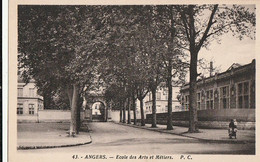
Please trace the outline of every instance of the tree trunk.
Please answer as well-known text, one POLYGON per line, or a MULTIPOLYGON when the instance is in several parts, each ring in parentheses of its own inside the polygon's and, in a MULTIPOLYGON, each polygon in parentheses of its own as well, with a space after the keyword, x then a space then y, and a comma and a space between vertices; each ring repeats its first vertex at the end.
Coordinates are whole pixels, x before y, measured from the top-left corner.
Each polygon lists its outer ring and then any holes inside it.
POLYGON ((138 124, 137 123, 136 114, 136 105, 135 100, 136 102, 135 97, 133 93, 132 100, 133 104, 132 102, 133 109, 134 121, 134 125, 138 124))
POLYGON ((126 109, 127 103, 125 99, 123 106, 123 123, 126 123, 126 109))
POLYGON ((156 116, 156 88, 153 87, 152 90, 152 126, 150 127, 156 128, 157 127, 156 123, 157 125, 156 116))
POLYGON ((173 130, 172 117, 172 62, 170 59, 169 61, 168 74, 167 79, 168 95, 168 110, 167 125, 167 130, 173 130))
POLYGON ((71 105, 71 118, 70 129, 69 134, 70 136, 74 136, 74 135, 77 131, 77 109, 78 93, 79 89, 77 85, 75 84, 73 84, 73 93, 71 105))
POLYGON ((141 117, 141 126, 145 126, 144 112, 143 105, 143 98, 139 98, 140 103, 141 117))
POLYGON ((104 108, 104 121, 107 122, 108 116, 108 104, 107 107, 104 108))
POLYGON ((130 109, 130 98, 128 98, 127 101, 128 115, 128 122, 126 123, 131 124, 131 117, 130 112, 131 114, 130 109))
POLYGON ((79 134, 80 126, 81 126, 81 122, 80 118, 81 116, 80 115, 82 103, 82 98, 80 98, 80 94, 78 94, 77 110, 77 115, 76 122, 77 120, 76 125, 76 134, 79 134))
POLYGON ((124 121, 122 119, 122 102, 120 100, 120 106, 119 104, 120 108, 120 115, 119 113, 120 117, 120 122, 124 121))
POLYGON ((44 91, 43 97, 44 101, 43 99, 44 107, 44 109, 51 109, 51 99, 52 101, 50 94, 48 94, 45 92, 44 91))
POLYGON ((70 86, 68 89, 67 87, 67 93, 70 105, 70 109, 72 105, 72 104, 73 90, 70 86))
POLYGON ((197 77, 197 60, 198 54, 194 49, 192 50, 191 51, 190 68, 190 75, 189 100, 189 118, 190 116, 189 125, 189 132, 197 132, 199 131, 198 127, 197 123, 198 124, 197 110, 196 105, 196 93, 197 87, 196 83, 197 77))

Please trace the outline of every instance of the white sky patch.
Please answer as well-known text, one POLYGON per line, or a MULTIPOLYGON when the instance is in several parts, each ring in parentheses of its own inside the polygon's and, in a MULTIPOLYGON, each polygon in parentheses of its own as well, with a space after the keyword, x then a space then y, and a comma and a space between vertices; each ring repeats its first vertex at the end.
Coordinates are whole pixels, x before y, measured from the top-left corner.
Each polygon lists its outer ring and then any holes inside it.
POLYGON ((255 40, 251 40, 250 38, 244 38, 243 40, 239 40, 238 38, 232 36, 231 32, 230 34, 223 35, 221 41, 221 45, 216 42, 212 42, 212 43, 208 48, 208 50, 204 48, 199 52, 199 58, 203 58, 207 60, 207 62, 213 61, 214 63, 213 67, 220 67, 220 72, 222 72, 228 69, 233 63, 246 64, 250 63, 254 58, 255 60, 255 40))
MULTIPOLYGON (((232 36, 232 32, 220 36, 221 39, 220 44, 216 42, 218 41, 214 41, 208 46, 208 50, 204 48, 201 49, 199 53, 199 59, 204 58, 209 65, 209 61, 213 61, 213 65, 214 67, 218 67, 220 73, 221 72, 226 71, 233 63, 246 64, 251 63, 252 60, 256 58, 255 53, 255 40, 253 40, 248 37, 244 37, 244 39, 243 40, 239 40, 236 36, 232 36)), ((250 12, 255 12, 256 6, 254 5, 242 5, 247 8, 248 8, 250 12)))

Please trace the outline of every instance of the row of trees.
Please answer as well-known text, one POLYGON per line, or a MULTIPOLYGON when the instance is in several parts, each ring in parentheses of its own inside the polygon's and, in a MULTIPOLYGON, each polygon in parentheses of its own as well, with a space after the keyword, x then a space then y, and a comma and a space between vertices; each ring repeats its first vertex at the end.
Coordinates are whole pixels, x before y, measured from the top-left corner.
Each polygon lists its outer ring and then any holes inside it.
MULTIPOLYGON (((129 102, 132 102, 132 106, 134 117, 134 124, 136 124, 135 103, 136 99, 140 100, 141 116, 141 126, 145 125, 144 115, 143 100, 147 93, 151 91, 153 98, 153 104, 152 108, 153 112, 153 122, 152 127, 156 127, 156 91, 161 82, 167 82, 167 86, 169 90, 169 111, 172 112, 172 84, 183 80, 185 72, 184 68, 187 63, 183 62, 185 54, 180 49, 176 47, 177 40, 172 39, 174 38, 176 28, 172 26, 171 22, 173 18, 170 14, 174 7, 172 6, 118 6, 115 13, 111 18, 115 26, 116 34, 122 39, 116 39, 112 45, 113 52, 106 52, 105 66, 100 71, 104 79, 108 86, 107 96, 113 96, 113 98, 107 98, 122 106, 120 121, 126 122, 125 113, 126 109, 130 110, 129 102), (171 79, 179 75, 179 79, 175 82, 171 79), (114 19, 116 15, 121 15, 120 19, 114 19), (111 84, 113 85, 110 91, 109 89, 111 84), (166 11, 169 13, 164 13, 166 11)), ((171 113, 169 113, 168 128, 168 129, 172 129, 171 113)))
MULTIPOLYGON (((189 132, 198 132, 197 121, 196 98, 196 81, 198 76, 197 69, 198 56, 200 49, 205 47, 225 33, 232 32, 240 38, 247 36, 254 38, 255 30, 255 14, 250 12, 245 7, 236 5, 230 6, 206 5, 162 5, 158 6, 18 6, 18 54, 19 67, 23 69, 23 76, 26 80, 34 78, 42 94, 50 90, 65 90, 70 102, 72 118, 70 132, 77 132, 78 100, 81 94, 89 90, 97 76, 106 84, 106 99, 121 106, 121 122, 126 122, 126 109, 130 112, 130 105, 134 112, 134 124, 136 124, 135 101, 139 100, 141 104, 141 124, 144 125, 143 98, 151 90, 153 101, 152 111, 153 115, 153 127, 156 127, 156 90, 162 81, 167 83, 168 93, 168 120, 167 129, 172 129, 172 85, 181 84, 184 79, 186 70, 190 73, 190 123, 189 132)), ((130 113, 127 120, 130 124, 130 113)))

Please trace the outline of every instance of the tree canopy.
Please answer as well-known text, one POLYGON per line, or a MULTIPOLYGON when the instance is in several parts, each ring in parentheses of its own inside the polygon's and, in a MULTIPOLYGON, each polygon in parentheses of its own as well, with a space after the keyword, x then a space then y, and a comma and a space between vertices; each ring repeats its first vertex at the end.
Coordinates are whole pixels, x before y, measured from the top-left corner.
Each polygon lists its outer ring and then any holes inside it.
MULTIPOLYGON (((149 90, 154 92, 161 82, 166 82, 170 95, 172 85, 183 84, 183 79, 188 68, 190 73, 190 132, 197 131, 196 90, 198 55, 200 50, 209 46, 212 41, 216 40, 221 41, 221 35, 231 32, 240 39, 246 37, 255 38, 255 15, 242 5, 166 5, 112 6, 50 6, 44 5, 40 6, 20 5, 18 9, 18 55, 19 67, 23 72, 23 78, 27 81, 33 77, 42 94, 52 94, 61 92, 65 90, 68 95, 72 114, 76 114, 78 98, 83 91, 88 91, 96 81, 102 80, 106 89, 105 97, 116 102, 124 102, 138 98, 141 103, 149 90), (190 62, 185 61, 189 58, 190 62)), ((171 94, 168 100, 168 124, 167 128, 172 129, 171 118, 171 94)), ((156 108, 154 103, 153 112, 155 113, 156 108)), ((71 116, 75 124, 75 116, 71 116)))

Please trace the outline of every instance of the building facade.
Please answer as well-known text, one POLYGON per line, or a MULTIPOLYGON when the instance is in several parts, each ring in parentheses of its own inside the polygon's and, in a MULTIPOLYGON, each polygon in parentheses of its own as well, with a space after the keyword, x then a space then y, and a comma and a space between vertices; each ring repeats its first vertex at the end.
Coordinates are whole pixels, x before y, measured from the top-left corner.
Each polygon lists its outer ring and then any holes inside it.
MULTIPOLYGON (((238 64, 234 64, 226 71, 207 78, 201 79, 197 81, 197 100, 196 98, 197 106, 197 110, 222 109, 255 109, 255 59, 249 64, 241 66, 238 64)), ((181 103, 183 108, 188 111, 189 109, 189 86, 188 84, 181 88, 181 103)))
MULTIPOLYGON (((156 113, 161 113, 168 112, 168 89, 164 87, 159 87, 156 92, 156 113)), ((182 109, 180 103, 177 98, 177 97, 179 94, 180 87, 173 87, 172 100, 172 111, 174 112, 178 111, 182 111, 182 109)), ((145 98, 144 100, 145 112, 147 114, 151 114, 152 112, 152 94, 150 91, 145 98)))
MULTIPOLYGON (((156 92, 156 113, 164 113, 168 112, 168 89, 163 85, 162 84, 160 88, 159 86, 156 92)), ((181 106, 179 99, 178 101, 178 96, 180 93, 180 87, 172 87, 172 112, 182 111, 184 110, 181 106)), ((146 119, 146 115, 151 114, 152 114, 152 93, 150 92, 148 92, 143 101, 144 103, 144 115, 146 119)), ((140 104, 139 100, 137 98, 136 105, 136 111, 137 119, 141 119, 141 115, 140 104)))
POLYGON ((28 83, 24 83, 24 82, 19 74, 18 78, 17 97, 17 113, 18 121, 29 120, 34 120, 34 121, 38 119, 38 111, 44 109, 43 104, 43 97, 37 94, 37 88, 36 88, 34 80, 32 80, 28 83))
MULTIPOLYGON (((201 79, 197 81, 197 95, 196 100, 197 106, 198 128, 208 128, 227 129, 229 126, 230 119, 237 119, 237 129, 255 129, 255 107, 256 109, 255 100, 255 59, 249 64, 245 65, 233 64, 229 69, 222 73, 216 74, 210 77, 201 79)), ((189 84, 185 84, 180 90, 181 94, 180 98, 182 107, 186 111, 173 112, 172 114, 173 124, 177 126, 183 126, 188 127, 190 118, 189 105, 189 84)), ((167 113, 161 113, 157 115, 157 124, 167 124, 167 113)), ((152 123, 152 115, 147 113, 146 117, 147 123, 152 123)))

